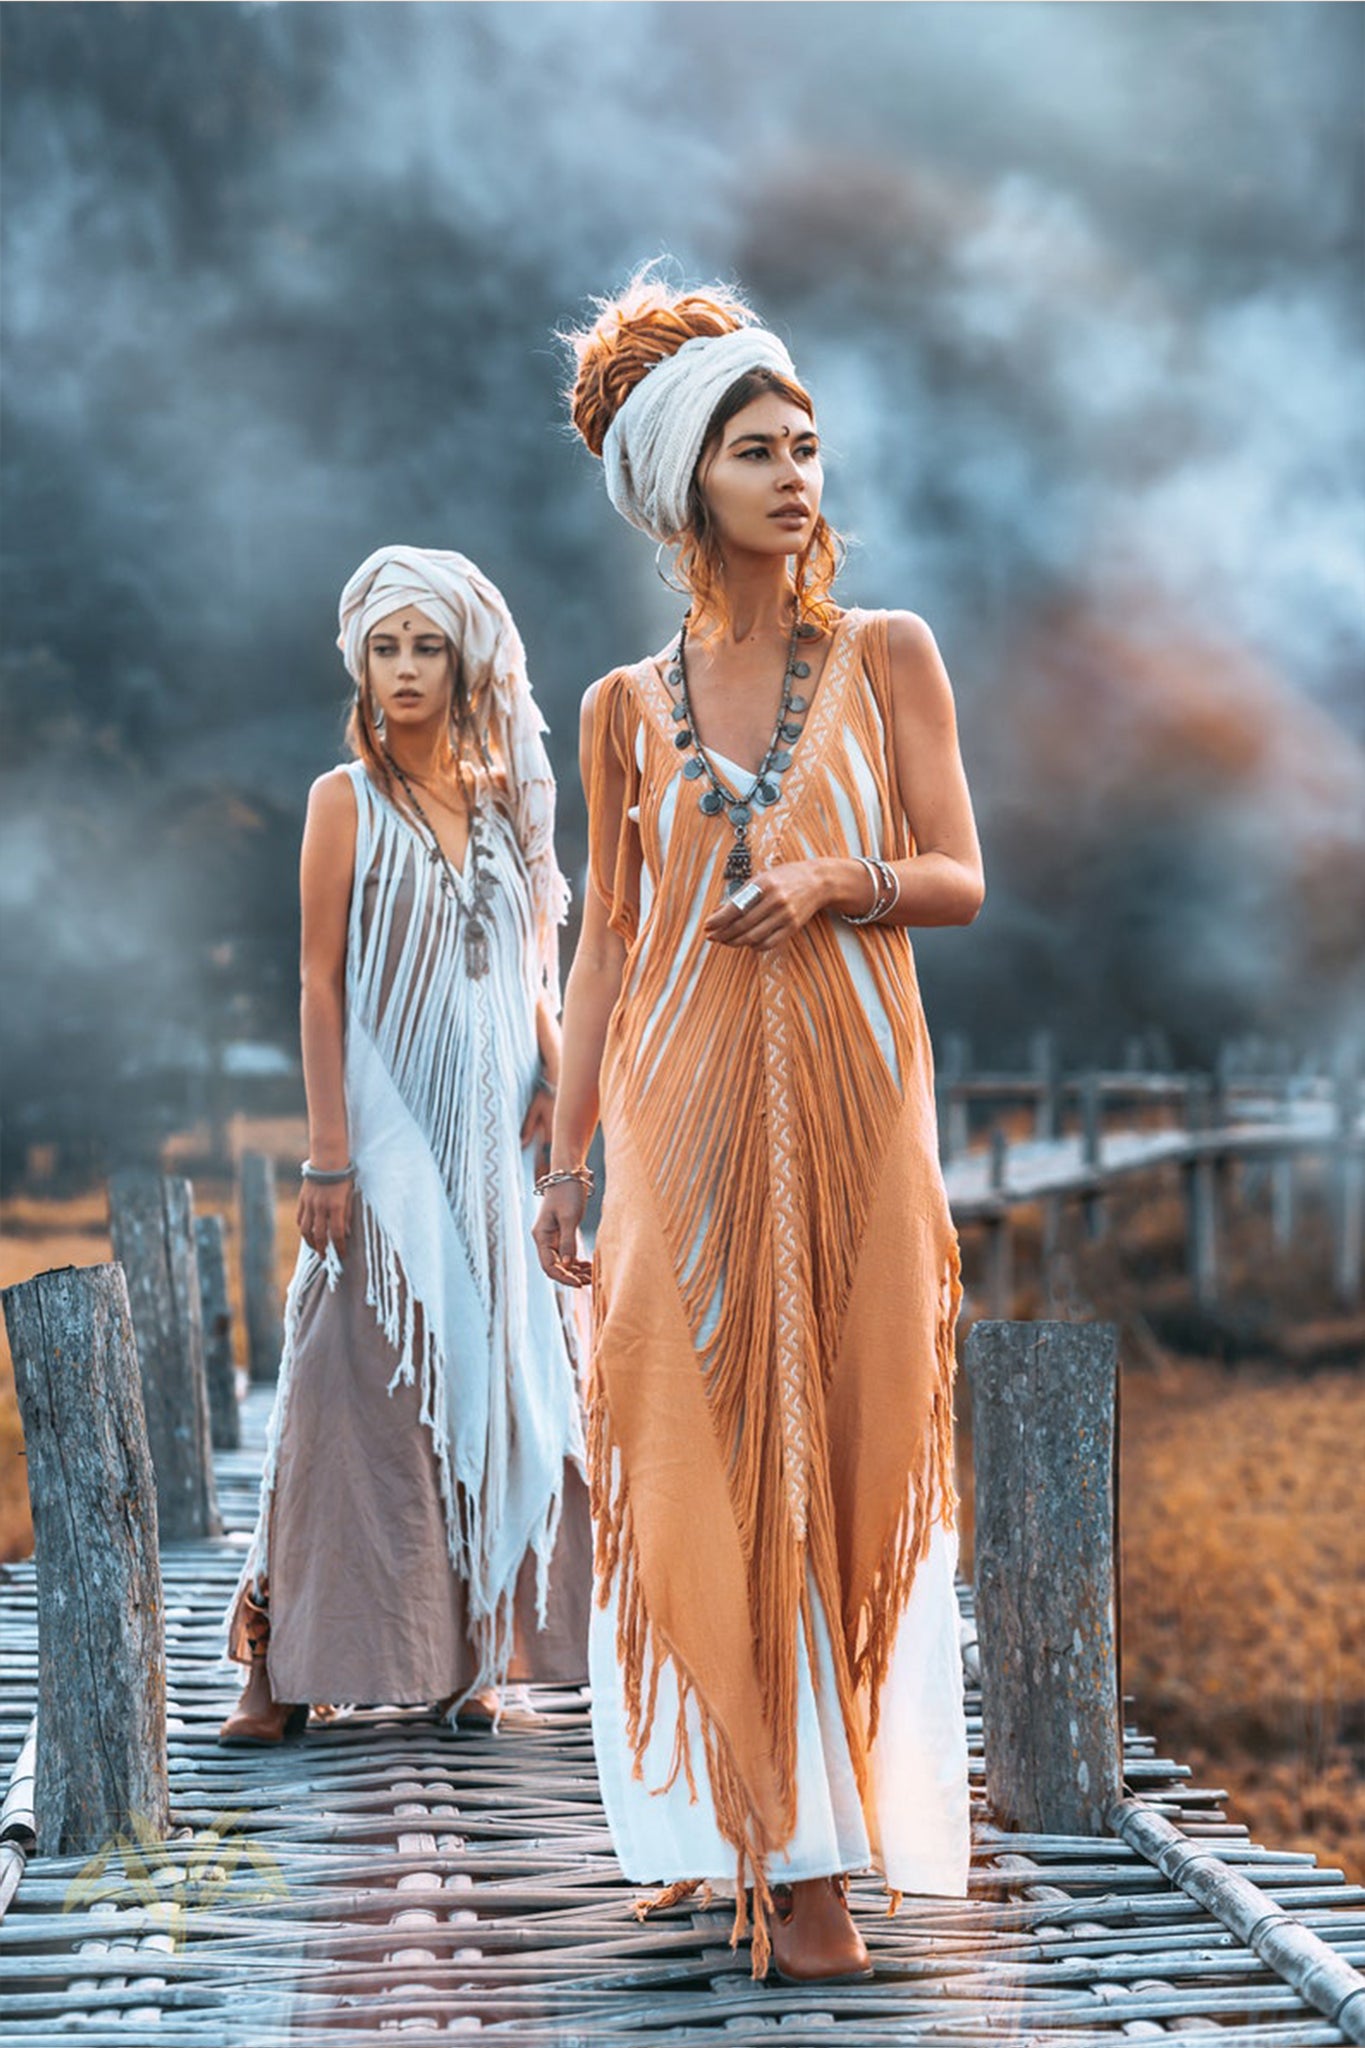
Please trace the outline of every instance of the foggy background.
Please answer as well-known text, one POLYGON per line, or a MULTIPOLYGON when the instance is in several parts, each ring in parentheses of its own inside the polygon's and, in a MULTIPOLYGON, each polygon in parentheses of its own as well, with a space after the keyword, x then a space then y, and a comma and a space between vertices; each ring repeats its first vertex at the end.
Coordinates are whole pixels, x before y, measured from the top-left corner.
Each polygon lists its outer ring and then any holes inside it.
POLYGON ((855 543, 840 589, 845 602, 912 607, 933 625, 955 681, 990 890, 978 924, 918 943, 930 1023, 969 1031, 979 1056, 1015 1061, 1028 1031, 1052 1023, 1068 1058, 1113 1058, 1126 1035, 1160 1028, 1179 1062, 1206 1061, 1223 1033, 1253 1029, 1323 1046, 1360 1026, 1365 854, 1361 107, 1365 14, 1357 5, 776 5, 7 5, 3 12, 4 810, 0 831, 6 1167, 44 1141, 99 1165, 128 1145, 130 1121, 179 1114, 183 1079, 239 1041, 296 1050, 296 850, 308 782, 336 759, 347 683, 334 647, 336 593, 360 558, 387 540, 465 549, 501 584, 522 627, 560 778, 563 857, 579 888, 585 829, 573 758, 577 697, 593 677, 662 643, 679 618, 645 543, 609 510, 597 464, 565 433, 556 329, 661 251, 689 281, 735 277, 790 344, 828 442, 827 512, 855 543))

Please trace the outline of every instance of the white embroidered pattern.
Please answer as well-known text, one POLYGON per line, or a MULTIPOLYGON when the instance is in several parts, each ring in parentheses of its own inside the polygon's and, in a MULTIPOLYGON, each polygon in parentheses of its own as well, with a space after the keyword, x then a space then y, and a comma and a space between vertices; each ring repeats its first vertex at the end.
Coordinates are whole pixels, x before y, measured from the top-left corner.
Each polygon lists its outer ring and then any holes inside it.
POLYGON ((789 1091, 789 1054, 787 961, 780 951, 762 956, 762 994, 765 1030, 765 1074, 768 1121, 774 1303, 774 1351, 781 1415, 785 1479, 789 1511, 797 1541, 803 1541, 806 1533, 808 1450, 806 1415, 806 1348, 802 1307, 806 1291, 801 1281, 805 1222, 799 1180, 793 1171, 793 1114, 789 1091))

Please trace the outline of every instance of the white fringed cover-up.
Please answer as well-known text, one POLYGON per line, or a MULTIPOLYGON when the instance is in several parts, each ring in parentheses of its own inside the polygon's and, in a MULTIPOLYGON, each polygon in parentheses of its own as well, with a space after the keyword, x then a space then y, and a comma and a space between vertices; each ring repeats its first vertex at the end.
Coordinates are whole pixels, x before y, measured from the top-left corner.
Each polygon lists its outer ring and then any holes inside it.
MULTIPOLYGON (((583 1445, 572 1331, 551 1284, 530 1254, 533 1160, 520 1146, 520 1127, 539 1072, 535 1014, 542 981, 526 867, 511 822, 486 790, 479 801, 480 865, 487 877, 488 972, 471 979, 464 964, 469 862, 447 895, 427 842, 355 762, 348 770, 357 806, 357 840, 346 958, 345 1095, 356 1195, 349 1260, 362 1259, 366 1293, 391 1371, 389 1387, 414 1386, 436 1461, 450 1563, 461 1583, 467 1631, 477 1667, 469 1688, 503 1682, 512 1653, 515 1594, 524 1562, 535 1559, 538 1613, 542 1622, 568 1461, 582 1465, 583 1445)), ((299 1317, 320 1281, 335 1291, 342 1272, 333 1250, 325 1261, 304 1244, 288 1292, 279 1385, 269 1427, 259 1519, 240 1585, 259 1587, 269 1579, 271 1510, 282 1434, 286 1430, 299 1317)))

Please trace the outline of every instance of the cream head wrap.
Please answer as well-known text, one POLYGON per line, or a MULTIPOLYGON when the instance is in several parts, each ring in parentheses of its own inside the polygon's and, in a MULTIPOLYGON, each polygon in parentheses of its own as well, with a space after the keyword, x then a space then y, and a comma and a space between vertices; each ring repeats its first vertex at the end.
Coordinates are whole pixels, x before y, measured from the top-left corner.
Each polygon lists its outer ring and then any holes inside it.
POLYGON ((647 370, 616 414, 606 434, 602 452, 608 492, 615 508, 631 523, 660 542, 676 539, 687 523, 687 494, 714 411, 730 387, 748 371, 763 367, 794 381, 797 372, 779 337, 759 325, 746 325, 714 337, 695 337, 647 370))
POLYGON ((364 681, 367 634, 377 622, 408 606, 418 609, 447 636, 458 654, 476 726, 505 773, 511 816, 528 870, 542 986, 558 1004, 559 984, 557 928, 566 915, 570 893, 554 854, 555 783, 541 735, 546 729, 531 695, 522 643, 502 594, 467 557, 455 552, 389 545, 374 552, 350 577, 340 598, 338 643, 348 670, 358 685, 364 681))

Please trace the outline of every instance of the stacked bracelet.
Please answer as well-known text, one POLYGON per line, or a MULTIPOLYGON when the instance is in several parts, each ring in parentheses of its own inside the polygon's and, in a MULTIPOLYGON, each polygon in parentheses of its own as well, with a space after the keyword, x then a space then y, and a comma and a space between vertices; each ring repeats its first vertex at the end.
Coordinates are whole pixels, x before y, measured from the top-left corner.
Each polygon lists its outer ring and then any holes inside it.
POLYGON ((591 1195, 596 1181, 591 1170, 586 1165, 570 1169, 550 1171, 540 1176, 534 1183, 534 1193, 539 1197, 547 1193, 552 1187, 572 1182, 578 1184, 587 1195, 591 1195))
POLYGON ((858 915, 844 913, 844 921, 855 926, 868 925, 881 920, 898 904, 900 893, 900 879, 893 865, 879 857, 858 855, 854 856, 867 870, 874 884, 874 897, 871 907, 866 913, 858 915))
POLYGON ((353 1162, 341 1169, 329 1170, 315 1167, 309 1158, 301 1163, 300 1174, 304 1180, 323 1185, 336 1185, 354 1180, 358 1170, 353 1162))

